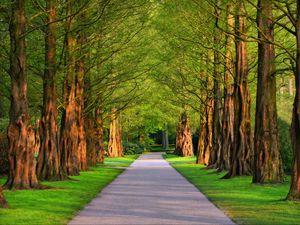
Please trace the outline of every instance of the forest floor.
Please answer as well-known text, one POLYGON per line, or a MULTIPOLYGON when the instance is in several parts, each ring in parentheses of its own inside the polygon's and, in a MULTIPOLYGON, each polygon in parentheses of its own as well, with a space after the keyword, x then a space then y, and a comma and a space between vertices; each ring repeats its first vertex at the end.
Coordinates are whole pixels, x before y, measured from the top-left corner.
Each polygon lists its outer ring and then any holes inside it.
POLYGON ((286 182, 282 184, 266 185, 256 185, 251 183, 252 177, 241 177, 225 180, 220 178, 226 174, 224 173, 217 173, 213 170, 204 169, 204 166, 195 164, 195 157, 191 157, 183 158, 168 154, 164 156, 170 164, 193 184, 212 201, 215 205, 221 209, 237 223, 239 224, 256 225, 260 224, 267 225, 287 225, 300 224, 300 203, 298 202, 285 201, 290 186, 289 177, 286 178, 286 182))
MULTIPOLYGON (((44 184, 58 189, 39 190, 5 191, 4 194, 10 206, 8 209, 0 209, 0 224, 10 225, 23 224, 32 224, 36 225, 41 224, 49 224, 54 225, 66 224, 81 209, 88 203, 105 187, 115 179, 118 175, 124 171, 124 168, 129 166, 138 156, 127 156, 124 158, 106 159, 105 164, 96 167, 92 167, 90 172, 81 172, 81 175, 72 177, 72 180, 56 182, 42 182, 44 184)), ((5 177, 0 178, 0 184, 5 183, 5 177)))
POLYGON ((201 224, 209 225, 222 224, 233 225, 233 222, 221 211, 212 204, 205 196, 174 169, 162 158, 161 153, 149 153, 140 156, 129 168, 108 186, 84 209, 70 222, 70 225, 87 225, 89 224, 94 225, 98 224, 105 225, 136 225, 140 224, 155 225, 184 225, 201 224))

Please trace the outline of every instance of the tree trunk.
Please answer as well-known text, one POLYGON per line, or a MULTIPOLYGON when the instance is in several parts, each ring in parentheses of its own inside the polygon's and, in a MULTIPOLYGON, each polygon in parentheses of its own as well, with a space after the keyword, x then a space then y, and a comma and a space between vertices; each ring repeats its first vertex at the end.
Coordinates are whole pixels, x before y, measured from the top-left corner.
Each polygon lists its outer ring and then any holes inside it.
POLYGON ((87 158, 87 162, 88 166, 96 166, 97 162, 97 147, 98 149, 97 142, 97 136, 96 134, 97 130, 95 126, 95 119, 92 112, 89 112, 86 117, 85 120, 85 126, 86 142, 87 158))
POLYGON ((8 206, 3 194, 2 187, 0 184, 0 208, 7 208, 8 206))
POLYGON ((220 53, 219 47, 221 41, 220 32, 218 26, 218 21, 221 13, 220 10, 220 0, 215 0, 215 23, 214 44, 215 48, 214 49, 214 85, 213 89, 214 95, 213 119, 212 138, 212 153, 208 165, 211 168, 217 168, 220 161, 221 154, 222 148, 222 129, 221 131, 222 125, 222 106, 221 87, 220 82, 222 78, 221 70, 220 53))
POLYGON ((100 106, 96 109, 96 113, 95 117, 96 121, 95 121, 97 132, 96 130, 97 146, 97 153, 96 151, 97 157, 97 162, 100 163, 104 163, 104 156, 105 152, 104 147, 104 128, 103 113, 100 106))
POLYGON ((207 165, 208 163, 209 158, 205 157, 208 155, 206 154, 205 153, 206 140, 207 132, 207 120, 206 113, 202 113, 201 115, 204 115, 201 119, 199 136, 198 141, 197 151, 196 164, 202 164, 207 165))
POLYGON ((297 9, 296 32, 297 48, 296 69, 295 76, 296 94, 294 104, 292 122, 291 129, 292 145, 294 157, 294 163, 293 172, 291 180, 291 186, 287 198, 291 200, 300 200, 300 2, 297 0, 297 9))
POLYGON ((165 127, 162 134, 164 135, 162 135, 163 143, 163 148, 164 150, 168 150, 169 149, 169 145, 168 132, 168 125, 169 124, 165 123, 165 127))
POLYGON ((290 96, 294 96, 294 87, 293 87, 294 85, 294 81, 292 77, 290 77, 289 80, 289 94, 290 96))
POLYGON ((205 105, 206 111, 206 127, 205 146, 204 155, 204 165, 212 165, 215 160, 216 160, 217 152, 214 151, 213 144, 213 123, 214 123, 213 119, 214 111, 214 106, 213 85, 213 81, 209 76, 208 81, 208 93, 206 101, 206 107, 205 105))
POLYGON ((182 145, 183 139, 182 133, 181 118, 180 118, 177 126, 176 135, 176 141, 174 154, 177 155, 179 155, 179 152, 182 150, 180 150, 182 145))
POLYGON ((192 136, 191 134, 189 122, 186 112, 185 112, 181 114, 179 129, 180 134, 178 134, 178 146, 176 146, 177 148, 177 155, 184 157, 193 156, 193 151, 192 136))
POLYGON ((86 60, 84 46, 86 39, 85 34, 81 32, 79 32, 77 42, 80 49, 79 53, 79 57, 76 74, 76 90, 75 94, 76 102, 76 117, 78 129, 78 154, 79 170, 81 171, 85 171, 87 170, 86 149, 86 141, 84 124, 85 124, 83 113, 84 113, 84 86, 85 66, 86 60))
POLYGON ((108 156, 111 157, 122 157, 123 155, 122 136, 121 128, 120 125, 119 116, 116 108, 115 107, 112 111, 110 127, 109 141, 108 148, 108 156))
POLYGON ((235 40, 236 44, 236 74, 235 78, 234 101, 234 109, 235 113, 234 122, 234 138, 235 142, 231 153, 230 154, 230 164, 229 171, 225 178, 230 178, 236 176, 251 175, 252 171, 252 158, 253 154, 252 147, 251 124, 250 117, 250 108, 251 104, 249 88, 248 83, 248 68, 247 53, 246 44, 244 40, 246 39, 246 14, 244 2, 243 0, 239 0, 236 6, 236 36, 235 40))
POLYGON ((56 181, 65 179, 66 177, 63 172, 60 161, 61 155, 59 151, 58 122, 58 115, 56 99, 56 83, 55 79, 56 73, 56 23, 55 25, 56 17, 56 0, 46 0, 46 8, 48 15, 45 37, 45 68, 43 82, 44 82, 43 103, 42 118, 40 122, 40 147, 38 156, 37 175, 40 180, 56 181))
MULTIPOLYGON (((234 144, 234 119, 235 115, 234 110, 234 102, 233 98, 234 86, 234 80, 235 66, 233 58, 234 58, 234 40, 233 35, 227 34, 226 39, 226 60, 224 82, 224 104, 223 108, 222 129, 222 134, 223 142, 219 161, 217 167, 220 172, 225 169, 229 169, 230 165, 230 153, 232 151, 234 144)), ((228 33, 234 33, 234 24, 233 7, 233 2, 229 0, 227 8, 227 15, 228 33)))
POLYGON ((258 0, 258 6, 257 19, 259 31, 258 37, 260 41, 258 47, 258 75, 256 109, 254 142, 254 160, 253 183, 274 183, 283 182, 284 176, 280 152, 277 119, 276 94, 275 60, 275 52, 273 43, 274 37, 272 7, 272 0, 258 0))
POLYGON ((67 19, 67 29, 66 52, 67 71, 64 83, 64 91, 63 95, 64 99, 64 109, 62 118, 61 131, 60 143, 61 151, 62 156, 61 161, 62 166, 65 173, 70 176, 79 175, 78 142, 79 129, 78 128, 76 118, 76 105, 75 94, 76 90, 75 77, 75 64, 76 38, 73 30, 74 28, 74 19, 71 15, 74 13, 73 10, 74 0, 67 0, 67 15, 69 15, 67 19))
POLYGON ((9 26, 10 38, 10 66, 11 88, 11 103, 9 117, 10 119, 7 132, 9 143, 9 164, 10 168, 7 181, 5 186, 10 189, 21 189, 38 188, 38 181, 36 175, 36 165, 34 151, 35 140, 34 139, 34 131, 30 122, 30 117, 28 111, 27 82, 25 43, 25 38, 24 34, 25 30, 25 1, 21 0, 11 0, 11 17, 9 26))
POLYGON ((97 127, 96 118, 97 114, 96 113, 94 114, 91 106, 92 96, 90 74, 86 74, 85 78, 84 79, 84 89, 85 103, 84 101, 85 106, 84 107, 86 111, 85 114, 86 114, 84 128, 85 126, 86 147, 86 152, 87 162, 88 166, 96 166, 97 162, 98 141, 97 138, 97 127))

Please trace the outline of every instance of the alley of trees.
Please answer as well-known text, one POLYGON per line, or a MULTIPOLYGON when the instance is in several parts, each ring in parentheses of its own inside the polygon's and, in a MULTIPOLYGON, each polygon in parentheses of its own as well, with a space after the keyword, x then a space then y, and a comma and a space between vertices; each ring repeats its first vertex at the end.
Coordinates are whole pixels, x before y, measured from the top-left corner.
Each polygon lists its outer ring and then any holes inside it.
POLYGON ((62 181, 78 175, 99 163, 103 163, 105 157, 121 157, 125 154, 135 154, 158 142, 166 149, 175 145, 174 153, 183 157, 196 155, 197 163, 221 171, 228 171, 222 179, 229 179, 238 176, 253 176, 252 183, 263 184, 284 182, 286 174, 291 174, 291 184, 287 200, 300 200, 300 1, 292 0, 85 0, 0 0, 0 174, 8 178, 0 191, 0 207, 8 207, 2 188, 10 190, 23 189, 45 189, 39 181, 62 181))

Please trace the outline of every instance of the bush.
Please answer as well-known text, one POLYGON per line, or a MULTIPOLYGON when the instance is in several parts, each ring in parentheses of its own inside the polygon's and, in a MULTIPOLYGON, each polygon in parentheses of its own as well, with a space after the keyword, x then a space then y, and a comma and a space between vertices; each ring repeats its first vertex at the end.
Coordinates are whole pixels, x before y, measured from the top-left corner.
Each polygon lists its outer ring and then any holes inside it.
POLYGON ((130 155, 141 154, 145 151, 146 151, 146 147, 143 145, 135 143, 124 143, 123 146, 124 150, 124 154, 126 155, 130 155))

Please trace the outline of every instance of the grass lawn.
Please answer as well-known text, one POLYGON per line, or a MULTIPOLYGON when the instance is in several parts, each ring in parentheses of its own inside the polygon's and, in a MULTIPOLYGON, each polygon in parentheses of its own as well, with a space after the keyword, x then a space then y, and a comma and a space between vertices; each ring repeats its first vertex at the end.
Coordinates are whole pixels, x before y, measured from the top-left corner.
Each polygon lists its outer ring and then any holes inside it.
POLYGON ((165 155, 165 157, 171 164, 174 168, 184 176, 208 197, 215 205, 221 209, 238 224, 269 225, 287 225, 300 224, 300 203, 296 202, 284 201, 289 189, 289 181, 279 185, 257 185, 251 184, 251 177, 242 177, 226 180, 219 179, 226 173, 215 174, 213 170, 205 170, 203 166, 195 164, 195 157, 191 157, 183 158, 172 155, 165 155))
MULTIPOLYGON (((119 168, 129 166, 138 156, 127 156, 123 158, 106 159, 106 163, 92 168, 92 171, 86 172, 81 172, 81 175, 72 177, 74 180, 63 181, 59 182, 43 182, 43 184, 59 188, 61 189, 41 190, 7 191, 3 192, 10 206, 10 209, 0 209, 0 224, 10 224, 14 225, 19 224, 49 224, 53 225, 66 224, 73 216, 96 196, 100 191, 117 177, 124 169, 119 168)), ((5 178, 0 179, 0 183, 5 183, 5 178)))

